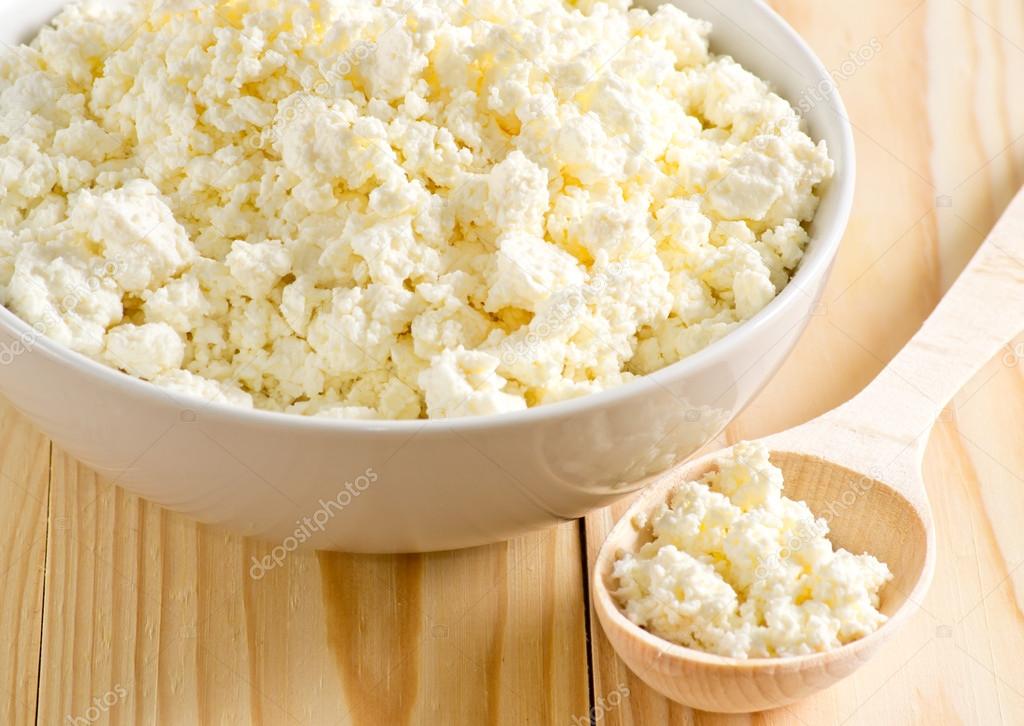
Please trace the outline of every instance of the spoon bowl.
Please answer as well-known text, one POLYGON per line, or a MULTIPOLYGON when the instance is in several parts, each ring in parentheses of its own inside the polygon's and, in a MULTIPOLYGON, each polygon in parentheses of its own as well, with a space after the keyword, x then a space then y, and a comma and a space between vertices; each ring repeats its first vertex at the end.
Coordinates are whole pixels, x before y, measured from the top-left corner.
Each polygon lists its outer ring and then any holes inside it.
POLYGON ((870 476, 809 454, 772 450, 770 460, 784 472, 784 496, 805 501, 816 516, 825 518, 830 527, 829 540, 853 553, 870 552, 889 565, 894 577, 880 592, 880 610, 890 618, 877 632, 832 651, 802 656, 746 660, 720 656, 669 643, 629 621, 610 594, 617 588, 611 573, 616 559, 621 552, 636 551, 651 538, 648 532, 632 525, 637 515, 651 511, 667 501, 674 486, 682 481, 696 480, 714 466, 715 454, 692 461, 646 488, 611 531, 600 552, 594 570, 594 605, 604 630, 617 653, 645 683, 668 698, 702 710, 721 712, 750 712, 787 705, 833 684, 858 669, 913 610, 907 600, 919 602, 927 589, 934 564, 931 529, 914 504, 894 488, 870 476))
POLYGON ((798 427, 762 439, 772 462, 783 470, 785 496, 806 502, 814 513, 828 522, 832 544, 858 554, 866 551, 888 565, 894 577, 880 592, 880 609, 889 619, 875 632, 833 650, 795 657, 742 659, 719 656, 670 643, 637 626, 626 617, 614 599, 613 564, 622 552, 638 550, 647 534, 633 526, 636 516, 666 502, 673 486, 682 481, 699 479, 719 457, 719 453, 702 456, 654 479, 608 535, 597 557, 592 582, 594 608, 615 651, 643 681, 670 699, 704 710, 723 712, 748 712, 783 706, 831 685, 854 671, 917 610, 926 593, 935 565, 935 534, 921 471, 925 446, 935 419, 957 391, 1024 326, 1024 193, 1020 191, 953 286, 908 344, 864 391, 842 406, 798 427))

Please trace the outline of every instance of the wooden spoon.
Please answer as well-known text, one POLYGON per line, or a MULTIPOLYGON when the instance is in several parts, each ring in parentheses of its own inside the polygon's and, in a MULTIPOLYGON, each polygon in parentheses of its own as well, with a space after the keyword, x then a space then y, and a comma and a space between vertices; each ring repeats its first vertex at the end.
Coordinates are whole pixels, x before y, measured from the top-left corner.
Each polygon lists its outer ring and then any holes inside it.
POLYGON ((882 591, 880 609, 891 618, 876 632, 834 650, 805 656, 743 660, 709 654, 664 641, 627 620, 610 593, 617 587, 610 574, 619 552, 636 550, 646 539, 632 524, 634 516, 667 501, 670 489, 678 482, 700 478, 722 452, 702 456, 654 479, 611 531, 599 553, 594 570, 592 588, 595 609, 610 642, 621 658, 644 682, 668 698, 698 709, 721 712, 748 712, 783 706, 827 687, 853 672, 916 611, 927 591, 934 568, 935 538, 932 517, 922 478, 922 457, 934 420, 959 389, 1024 327, 1024 190, 1016 197, 951 289, 909 343, 864 391, 847 403, 806 424, 763 439, 771 453, 771 460, 784 471, 786 496, 806 501, 815 514, 828 519, 833 543, 856 553, 869 552, 888 564, 895 577, 882 591))

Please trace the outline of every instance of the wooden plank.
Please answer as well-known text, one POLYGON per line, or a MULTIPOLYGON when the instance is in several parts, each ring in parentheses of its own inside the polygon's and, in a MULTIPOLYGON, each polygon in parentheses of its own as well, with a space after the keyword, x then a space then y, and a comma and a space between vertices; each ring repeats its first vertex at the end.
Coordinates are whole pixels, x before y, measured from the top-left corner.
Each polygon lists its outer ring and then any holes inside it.
POLYGON ((573 523, 497 546, 424 556, 370 558, 330 553, 321 553, 331 644, 344 678, 353 723, 567 723, 587 710, 586 660, 578 529, 573 523))
POLYGON ((578 526, 574 523, 492 547, 422 556, 374 557, 298 551, 258 580, 248 574, 253 557, 262 557, 272 546, 219 533, 141 501, 106 483, 59 451, 53 461, 53 512, 66 525, 54 531, 43 639, 40 715, 43 724, 83 716, 98 703, 111 702, 103 715, 111 723, 264 723, 268 724, 539 723, 566 722, 587 710, 586 656, 578 526))
POLYGON ((35 721, 37 681, 43 602, 43 577, 46 553, 49 441, 4 401, 0 400, 0 592, 5 593, 0 603, 0 724, 27 724, 35 721))
MULTIPOLYGON (((877 40, 881 51, 839 80, 856 132, 859 181, 853 216, 823 307, 782 372, 748 410, 729 427, 720 445, 794 425, 852 396, 902 346, 972 254, 1024 177, 1024 105, 1013 89, 1024 82, 1024 6, 1010 2, 882 2, 809 4, 795 0, 778 0, 771 3, 802 32, 831 68, 840 69, 845 57, 877 40)), ((630 674, 598 631, 592 639, 596 699, 627 687, 629 695, 604 714, 603 724, 693 723, 856 724, 1022 723, 1024 713, 1024 666, 1018 657, 1024 642, 1024 536, 1019 525, 1024 511, 1024 454, 1020 431, 1024 416, 1024 338, 995 359, 964 389, 937 424, 927 453, 925 473, 938 531, 939 561, 934 584, 921 614, 869 665, 841 685, 786 710, 732 717, 698 713, 663 700, 630 674)), ((587 548, 592 560, 608 529, 628 503, 587 517, 587 548)))

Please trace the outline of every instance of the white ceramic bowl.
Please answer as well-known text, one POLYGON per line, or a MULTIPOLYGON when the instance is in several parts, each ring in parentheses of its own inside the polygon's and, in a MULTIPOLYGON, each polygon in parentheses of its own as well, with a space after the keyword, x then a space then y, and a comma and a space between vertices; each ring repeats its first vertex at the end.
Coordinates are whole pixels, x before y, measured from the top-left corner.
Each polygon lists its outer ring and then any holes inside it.
MULTIPOLYGON (((320 420, 206 403, 171 393, 108 368, 44 339, 6 309, 0 308, 0 391, 59 446, 122 487, 191 517, 278 542, 286 550, 301 543, 327 549, 366 552, 422 551, 463 547, 496 541, 572 518, 616 500, 683 459, 716 435, 770 379, 794 345, 815 308, 849 216, 854 180, 854 154, 850 124, 826 70, 793 30, 762 2, 748 0, 678 0, 674 3, 693 15, 713 21, 712 50, 730 54, 793 102, 801 98, 820 99, 806 115, 813 138, 825 138, 838 171, 824 194, 807 253, 791 284, 757 316, 714 345, 658 372, 614 390, 517 413, 452 420, 371 422, 320 420)), ((25 42, 62 6, 62 0, 0 0, 0 42, 25 42)))

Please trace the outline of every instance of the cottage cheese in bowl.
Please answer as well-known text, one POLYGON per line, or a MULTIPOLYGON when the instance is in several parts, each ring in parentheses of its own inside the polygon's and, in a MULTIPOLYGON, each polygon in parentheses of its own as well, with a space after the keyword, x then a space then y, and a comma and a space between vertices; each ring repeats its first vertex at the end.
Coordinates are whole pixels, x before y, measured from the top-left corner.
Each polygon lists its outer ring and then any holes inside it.
POLYGON ((513 411, 606 389, 680 360, 717 340, 764 308, 787 283, 802 258, 821 186, 834 172, 825 144, 811 141, 792 106, 730 58, 708 53, 709 24, 666 4, 652 14, 623 2, 524 0, 342 1, 125 2, 71 4, 27 46, 3 49, 0 69, 0 301, 35 329, 82 354, 167 389, 246 407, 338 418, 439 418, 513 411))

